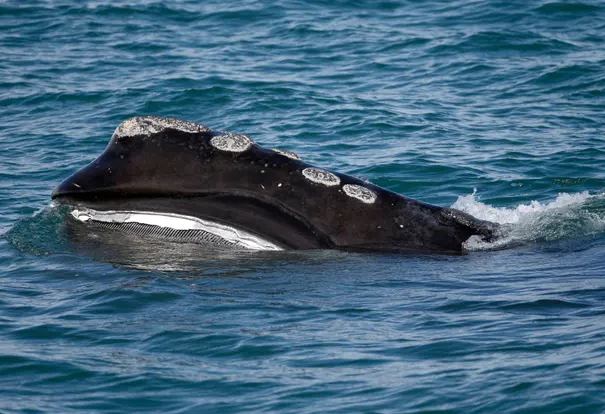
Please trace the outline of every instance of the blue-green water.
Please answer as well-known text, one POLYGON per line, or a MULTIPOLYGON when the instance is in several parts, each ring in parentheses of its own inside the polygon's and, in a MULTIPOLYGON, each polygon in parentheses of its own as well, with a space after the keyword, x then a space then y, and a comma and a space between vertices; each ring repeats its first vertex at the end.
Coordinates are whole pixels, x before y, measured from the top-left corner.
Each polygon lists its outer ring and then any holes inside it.
POLYGON ((0 2, 0 235, 0 413, 75 412, 484 413, 601 413, 605 408, 605 75, 605 4, 597 1, 310 1, 256 2, 16 0, 0 2), (280 253, 207 255, 194 246, 161 244, 148 241, 81 243, 65 237, 63 212, 49 206, 51 190, 58 182, 100 154, 118 123, 134 115, 172 116, 251 136, 262 145, 295 150, 309 162, 369 179, 379 185, 430 203, 457 207, 483 218, 507 224, 510 233, 502 246, 475 245, 467 256, 366 255, 324 251, 280 253))

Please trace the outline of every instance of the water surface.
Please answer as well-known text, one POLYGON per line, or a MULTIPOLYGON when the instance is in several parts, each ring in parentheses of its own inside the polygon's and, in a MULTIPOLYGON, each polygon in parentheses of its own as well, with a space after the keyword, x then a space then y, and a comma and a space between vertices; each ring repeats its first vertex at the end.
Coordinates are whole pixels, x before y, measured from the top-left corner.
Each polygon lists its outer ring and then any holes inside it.
POLYGON ((142 1, 0 1, 0 411, 10 413, 123 412, 438 413, 601 413, 605 408, 605 211, 603 166, 605 159, 605 7, 598 1, 313 1, 253 2, 142 1), (308 162, 368 179, 381 186, 424 201, 457 208, 507 226, 509 233, 502 245, 471 244, 468 256, 354 254, 331 251, 264 253, 209 252, 199 247, 122 237, 67 237, 64 211, 49 207, 51 189, 61 180, 99 155, 119 122, 135 115, 173 116, 248 135, 264 146, 294 150, 308 162))

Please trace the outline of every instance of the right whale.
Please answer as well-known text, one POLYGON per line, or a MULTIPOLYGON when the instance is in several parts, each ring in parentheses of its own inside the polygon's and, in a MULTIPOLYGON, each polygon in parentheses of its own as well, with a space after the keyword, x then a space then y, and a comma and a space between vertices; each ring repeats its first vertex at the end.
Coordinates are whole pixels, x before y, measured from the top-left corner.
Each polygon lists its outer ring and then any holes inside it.
POLYGON ((412 253, 465 253, 464 242, 474 235, 487 242, 494 239, 498 224, 477 219, 456 209, 435 206, 414 200, 346 174, 336 173, 307 164, 292 152, 262 148, 245 135, 214 131, 203 125, 171 118, 147 116, 128 119, 118 126, 104 152, 90 164, 73 174, 53 190, 52 199, 73 207, 72 216, 87 225, 96 224, 160 237, 263 250, 304 249, 341 249, 345 250, 412 253))

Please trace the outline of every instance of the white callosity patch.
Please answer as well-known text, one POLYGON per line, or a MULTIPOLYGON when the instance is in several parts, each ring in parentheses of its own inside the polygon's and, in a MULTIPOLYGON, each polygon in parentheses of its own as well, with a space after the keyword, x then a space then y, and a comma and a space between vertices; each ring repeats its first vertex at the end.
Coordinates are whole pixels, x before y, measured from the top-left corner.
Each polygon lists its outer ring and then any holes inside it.
POLYGON ((114 132, 114 136, 118 138, 137 136, 150 136, 166 129, 174 129, 180 131, 192 133, 209 132, 209 128, 203 125, 192 122, 185 121, 173 118, 168 118, 153 116, 144 116, 140 117, 133 117, 121 123, 114 132))
POLYGON ((291 159, 297 160, 301 160, 301 159, 295 152, 287 150, 278 149, 274 149, 274 151, 282 155, 291 159))
POLYGON ((322 184, 326 186, 336 186, 340 184, 340 178, 334 174, 325 170, 317 168, 309 167, 311 168, 305 168, 302 172, 303 176, 309 180, 315 183, 322 184))
POLYGON ((210 142, 212 146, 220 150, 230 152, 241 152, 245 151, 250 148, 253 142, 248 136, 240 134, 232 133, 226 133, 225 135, 221 135, 213 137, 210 142))
POLYGON ((205 220, 195 217, 181 215, 168 213, 146 212, 142 211, 101 211, 85 208, 78 208, 71 211, 72 216, 78 220, 84 222, 92 221, 96 222, 126 224, 131 223, 135 223, 172 229, 177 230, 198 230, 213 234, 236 246, 254 250, 282 250, 282 248, 260 237, 240 229, 214 222, 205 220))
POLYGON ((376 202, 377 196, 373 191, 362 186, 357 185, 353 184, 345 184, 343 187, 343 191, 349 196, 357 199, 367 204, 371 204, 376 202))

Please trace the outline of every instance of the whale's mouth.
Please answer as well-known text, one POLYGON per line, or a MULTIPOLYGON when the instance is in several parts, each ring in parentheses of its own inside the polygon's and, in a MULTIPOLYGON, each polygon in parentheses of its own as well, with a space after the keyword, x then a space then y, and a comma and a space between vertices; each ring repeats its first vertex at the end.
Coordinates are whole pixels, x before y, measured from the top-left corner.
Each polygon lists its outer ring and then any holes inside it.
POLYGON ((101 227, 149 238, 159 239, 177 242, 205 244, 229 248, 239 248, 253 250, 277 251, 284 250, 280 246, 247 231, 223 224, 191 216, 169 213, 161 213, 149 211, 134 211, 98 210, 82 207, 76 207, 71 211, 71 216, 78 221, 93 227, 101 227))

